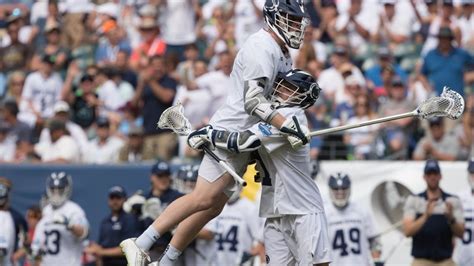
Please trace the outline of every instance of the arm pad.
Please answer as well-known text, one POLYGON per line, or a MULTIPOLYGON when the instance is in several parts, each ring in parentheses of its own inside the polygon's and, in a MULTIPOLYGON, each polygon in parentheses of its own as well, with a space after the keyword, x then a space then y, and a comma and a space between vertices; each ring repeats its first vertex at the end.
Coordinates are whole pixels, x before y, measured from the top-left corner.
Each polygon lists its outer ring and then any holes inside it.
POLYGON ((273 104, 263 95, 264 91, 265 82, 264 78, 259 80, 251 80, 245 82, 244 108, 247 113, 258 117, 265 122, 269 122, 277 113, 273 104))

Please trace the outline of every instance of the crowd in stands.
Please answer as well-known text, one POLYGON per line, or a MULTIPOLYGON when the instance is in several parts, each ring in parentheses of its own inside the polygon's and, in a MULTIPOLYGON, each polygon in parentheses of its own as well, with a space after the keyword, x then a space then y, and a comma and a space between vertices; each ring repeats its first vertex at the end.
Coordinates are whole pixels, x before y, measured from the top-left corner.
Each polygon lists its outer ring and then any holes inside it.
MULTIPOLYGON (((218 107, 225 102, 227 91, 233 87, 230 77, 234 57, 247 37, 265 26, 262 15, 263 0, 24 0, 0 1, 0 163, 40 162, 105 164, 110 163, 132 163, 155 159, 196 158, 200 155, 187 148, 185 142, 169 131, 157 129, 156 124, 162 111, 179 101, 184 105, 186 115, 195 128, 205 125, 218 107)), ((471 154, 474 101, 474 1, 467 0, 304 0, 311 17, 301 49, 290 51, 296 68, 304 69, 316 77, 323 93, 316 104, 307 111, 311 129, 316 130, 414 110, 419 103, 442 92, 444 86, 448 86, 465 97, 467 110, 460 121, 436 119, 425 122, 409 118, 312 139, 311 159, 411 159, 466 160, 471 154)))

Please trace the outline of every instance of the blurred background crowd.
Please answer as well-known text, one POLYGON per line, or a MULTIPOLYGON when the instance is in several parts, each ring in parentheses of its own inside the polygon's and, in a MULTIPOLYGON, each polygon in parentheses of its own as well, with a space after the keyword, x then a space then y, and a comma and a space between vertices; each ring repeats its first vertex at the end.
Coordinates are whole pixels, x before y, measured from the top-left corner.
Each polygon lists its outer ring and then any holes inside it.
MULTIPOLYGON (((0 163, 42 162, 57 163, 131 163, 158 159, 192 160, 200 157, 170 132, 155 128, 162 111, 179 101, 184 105, 186 115, 195 128, 204 125, 226 98, 227 90, 232 88, 230 77, 234 57, 247 37, 264 26, 262 15, 263 0, 7 0, 0 1, 0 163)), ((436 119, 424 123, 411 118, 312 139, 311 159, 411 159, 466 160, 471 153, 474 106, 474 0, 304 0, 312 19, 301 49, 291 51, 295 67, 306 70, 317 78, 323 93, 316 104, 307 111, 310 127, 314 130, 411 111, 424 100, 441 93, 445 85, 462 94, 467 102, 466 113, 460 121, 436 119)))

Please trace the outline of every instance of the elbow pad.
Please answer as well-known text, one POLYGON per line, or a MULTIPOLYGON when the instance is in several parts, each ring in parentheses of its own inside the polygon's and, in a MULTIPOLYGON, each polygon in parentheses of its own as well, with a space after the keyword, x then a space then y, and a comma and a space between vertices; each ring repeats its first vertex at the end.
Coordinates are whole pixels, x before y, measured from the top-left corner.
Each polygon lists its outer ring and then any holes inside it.
POLYGON ((264 85, 263 80, 252 80, 245 82, 244 109, 249 115, 253 115, 258 117, 265 122, 269 122, 277 113, 273 104, 263 95, 264 91, 264 85))
POLYGON ((260 139, 256 135, 249 131, 239 132, 230 132, 222 130, 213 130, 211 134, 211 139, 212 145, 219 148, 228 150, 236 153, 253 151, 259 148, 261 144, 260 139))

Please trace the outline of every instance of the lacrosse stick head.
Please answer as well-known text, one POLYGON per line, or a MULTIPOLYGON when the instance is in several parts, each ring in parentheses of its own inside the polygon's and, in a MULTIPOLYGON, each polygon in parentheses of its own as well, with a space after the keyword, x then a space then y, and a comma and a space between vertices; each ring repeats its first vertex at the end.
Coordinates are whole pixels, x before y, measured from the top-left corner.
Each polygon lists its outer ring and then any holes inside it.
POLYGON ((184 108, 179 101, 177 104, 168 108, 162 113, 158 122, 157 126, 162 129, 170 129, 180 136, 186 136, 193 130, 189 121, 184 115, 184 108))
POLYGON ((464 110, 465 104, 463 97, 458 93, 445 86, 441 95, 437 97, 433 97, 428 99, 421 103, 417 110, 419 116, 425 119, 436 117, 447 117, 454 120, 458 119, 462 114, 464 110))

